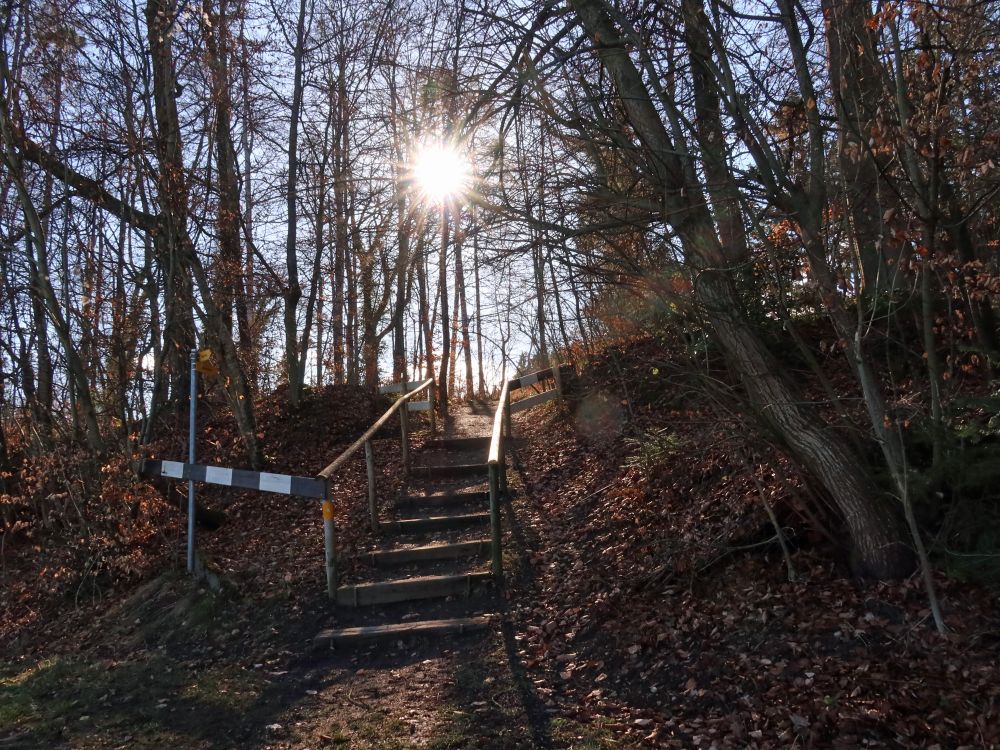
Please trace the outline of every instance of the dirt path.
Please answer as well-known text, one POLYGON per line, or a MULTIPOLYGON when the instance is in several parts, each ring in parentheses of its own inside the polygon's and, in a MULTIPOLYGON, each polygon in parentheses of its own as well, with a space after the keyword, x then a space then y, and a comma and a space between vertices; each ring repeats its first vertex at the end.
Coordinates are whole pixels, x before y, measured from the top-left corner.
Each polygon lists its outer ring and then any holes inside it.
POLYGON ((488 402, 476 401, 469 404, 452 405, 449 416, 445 422, 445 435, 449 437, 487 437, 491 435, 496 406, 496 402, 488 402))

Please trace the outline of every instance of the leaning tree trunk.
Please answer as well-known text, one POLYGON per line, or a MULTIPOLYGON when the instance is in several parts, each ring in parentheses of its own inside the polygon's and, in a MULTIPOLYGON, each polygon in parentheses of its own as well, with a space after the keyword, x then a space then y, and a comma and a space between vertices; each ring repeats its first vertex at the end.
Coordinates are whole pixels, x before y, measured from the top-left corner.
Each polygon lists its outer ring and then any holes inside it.
POLYGON ((781 368, 736 305, 737 296, 731 278, 723 272, 708 271, 701 274, 698 281, 697 294, 729 363, 737 373, 760 417, 775 430, 801 465, 819 481, 836 504, 845 521, 854 545, 852 565, 858 574, 878 578, 898 577, 913 571, 913 550, 904 541, 904 529, 888 498, 874 485, 857 456, 815 413, 807 413, 800 405, 804 400, 780 374, 781 368))
POLYGON ((33 293, 40 297, 65 354, 70 381, 75 387, 84 428, 87 446, 96 453, 103 452, 105 445, 98 425, 97 414, 91 396, 90 385, 84 369, 84 364, 75 344, 71 330, 51 284, 42 225, 23 180, 21 169, 21 162, 14 149, 6 110, 0 116, 0 122, 3 126, 4 162, 13 180, 21 207, 30 229, 31 240, 37 272, 34 276, 36 287, 33 293))
POLYGON ((738 376, 759 414, 783 440, 790 453, 820 482, 845 519, 854 547, 856 572, 884 579, 907 574, 914 568, 913 551, 904 542, 904 529, 887 496, 879 491, 867 475, 859 458, 812 412, 807 412, 759 335, 744 314, 730 273, 726 271, 727 257, 705 203, 703 186, 690 184, 685 177, 686 171, 639 73, 626 50, 604 0, 571 0, 571 6, 594 42, 601 61, 613 81, 623 109, 646 154, 650 169, 662 187, 664 215, 680 238, 688 262, 699 271, 695 294, 729 363, 738 376))

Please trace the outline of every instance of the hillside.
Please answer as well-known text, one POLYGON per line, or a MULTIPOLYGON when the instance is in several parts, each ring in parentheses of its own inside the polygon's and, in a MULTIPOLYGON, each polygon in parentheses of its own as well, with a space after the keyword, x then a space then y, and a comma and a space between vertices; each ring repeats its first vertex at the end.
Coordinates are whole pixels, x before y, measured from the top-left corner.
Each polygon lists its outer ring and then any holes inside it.
POLYGON ((645 338, 605 350, 584 369, 570 420, 553 410, 545 419, 525 415, 516 426, 530 441, 518 455, 526 490, 512 504, 532 551, 524 561, 513 615, 525 633, 523 656, 544 682, 544 693, 558 710, 609 727, 629 745, 644 743, 681 747, 993 747, 998 745, 1000 610, 995 590, 937 576, 949 636, 935 634, 923 588, 916 576, 899 582, 860 582, 851 576, 849 564, 806 514, 807 482, 770 446, 736 425, 679 383, 663 389, 665 352, 655 341, 645 338), (790 556, 786 561, 764 502, 770 505, 785 535, 790 556))
MULTIPOLYGON (((330 653, 314 652, 311 638, 341 618, 324 597, 318 508, 280 496, 206 488, 198 496, 226 519, 215 531, 200 530, 202 551, 224 583, 221 592, 191 585, 182 573, 182 518, 158 492, 178 489, 119 478, 83 509, 90 529, 117 519, 110 501, 123 484, 144 497, 134 528, 154 529, 111 548, 91 542, 75 551, 64 528, 23 530, 5 552, 3 642, 10 655, 0 678, 0 742, 5 747, 267 747, 446 748, 789 747, 995 747, 998 743, 1000 604, 990 588, 937 576, 949 636, 935 634, 920 581, 859 582, 804 500, 809 484, 774 447, 752 437, 669 373, 663 342, 640 338, 606 348, 583 365, 566 404, 549 403, 515 417, 514 497, 505 511, 505 604, 497 627, 484 636, 398 642, 330 653), (88 577, 78 567, 96 548, 105 555, 104 569, 88 577), (768 509, 783 532, 786 557, 768 509)), ((289 411, 275 397, 261 401, 261 438, 274 470, 310 473, 360 432, 378 407, 361 390, 327 389, 311 393, 300 410, 289 411)), ((345 559, 368 544, 363 466, 355 461, 339 481, 345 559)), ((199 425, 206 462, 239 463, 238 441, 226 419, 205 407, 199 425)), ((394 430, 375 442, 384 497, 393 495, 398 446, 394 430)), ((182 447, 179 427, 166 427, 153 455, 174 456, 182 447)))

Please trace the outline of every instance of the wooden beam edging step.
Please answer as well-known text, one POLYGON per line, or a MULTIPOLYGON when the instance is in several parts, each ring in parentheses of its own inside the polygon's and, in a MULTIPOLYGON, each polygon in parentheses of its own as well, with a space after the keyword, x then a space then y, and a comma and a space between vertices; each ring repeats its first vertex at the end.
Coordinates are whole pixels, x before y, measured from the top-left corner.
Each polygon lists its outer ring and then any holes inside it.
POLYGON ((411 473, 414 477, 429 478, 463 477, 474 476, 482 476, 486 474, 487 470, 487 465, 483 463, 476 463, 474 464, 457 464, 412 466, 411 473))
POLYGON ((466 491, 456 490, 424 495, 408 495, 397 499, 395 503, 397 508, 420 506, 441 506, 476 503, 486 503, 489 499, 488 491, 466 491))
POLYGON ((433 516, 419 518, 403 519, 384 522, 379 526, 385 532, 401 534, 418 533, 463 527, 477 524, 489 520, 490 514, 484 511, 457 515, 433 516))
POLYGON ((407 622, 382 625, 353 627, 341 629, 324 629, 312 639, 314 648, 319 649, 364 642, 418 636, 461 634, 475 632, 488 628, 494 620, 494 616, 488 615, 471 617, 407 622))
POLYGON ((436 575, 408 578, 338 587, 336 594, 336 604, 357 607, 462 595, 471 596, 473 589, 492 580, 491 572, 482 571, 455 575, 436 575))
POLYGON ((426 451, 441 450, 473 450, 488 446, 489 437, 445 437, 427 440, 422 446, 422 450, 426 451))
MULTIPOLYGON (((471 450, 488 449, 491 438, 490 436, 485 436, 481 437, 468 437, 446 438, 431 439, 424 443, 421 449, 425 451, 444 450, 471 450)), ((505 439, 509 444, 520 445, 524 443, 524 438, 513 438, 508 436, 505 439)))
POLYGON ((373 565, 396 565, 422 561, 456 559, 466 557, 482 556, 488 553, 491 542, 488 538, 455 543, 442 543, 408 548, 373 551, 364 556, 370 558, 373 565))

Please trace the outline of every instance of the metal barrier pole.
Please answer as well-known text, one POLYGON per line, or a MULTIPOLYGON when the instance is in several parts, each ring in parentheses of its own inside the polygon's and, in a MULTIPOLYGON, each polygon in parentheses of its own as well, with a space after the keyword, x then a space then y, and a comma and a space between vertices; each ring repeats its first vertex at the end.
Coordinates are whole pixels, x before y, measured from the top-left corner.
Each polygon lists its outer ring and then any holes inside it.
POLYGON ((499 510, 499 468, 497 464, 489 464, 489 492, 490 508, 492 572, 494 578, 499 584, 503 578, 502 563, 500 515, 499 510))
POLYGON ((322 505, 322 511, 324 531, 324 542, 325 564, 328 597, 335 600, 336 598, 337 578, 335 552, 334 521, 334 509, 330 497, 329 483, 327 483, 325 495, 322 505))
POLYGON ((364 443, 368 483, 368 498, 372 531, 377 531, 379 527, 376 505, 375 470, 372 444, 370 440, 364 443))
MULTIPOLYGON (((195 434, 196 424, 197 389, 197 351, 192 349, 190 364, 190 393, 189 416, 189 440, 188 463, 195 464, 196 438, 195 434)), ((190 574, 195 572, 195 494, 194 481, 189 479, 188 486, 187 562, 187 569, 190 574)))

